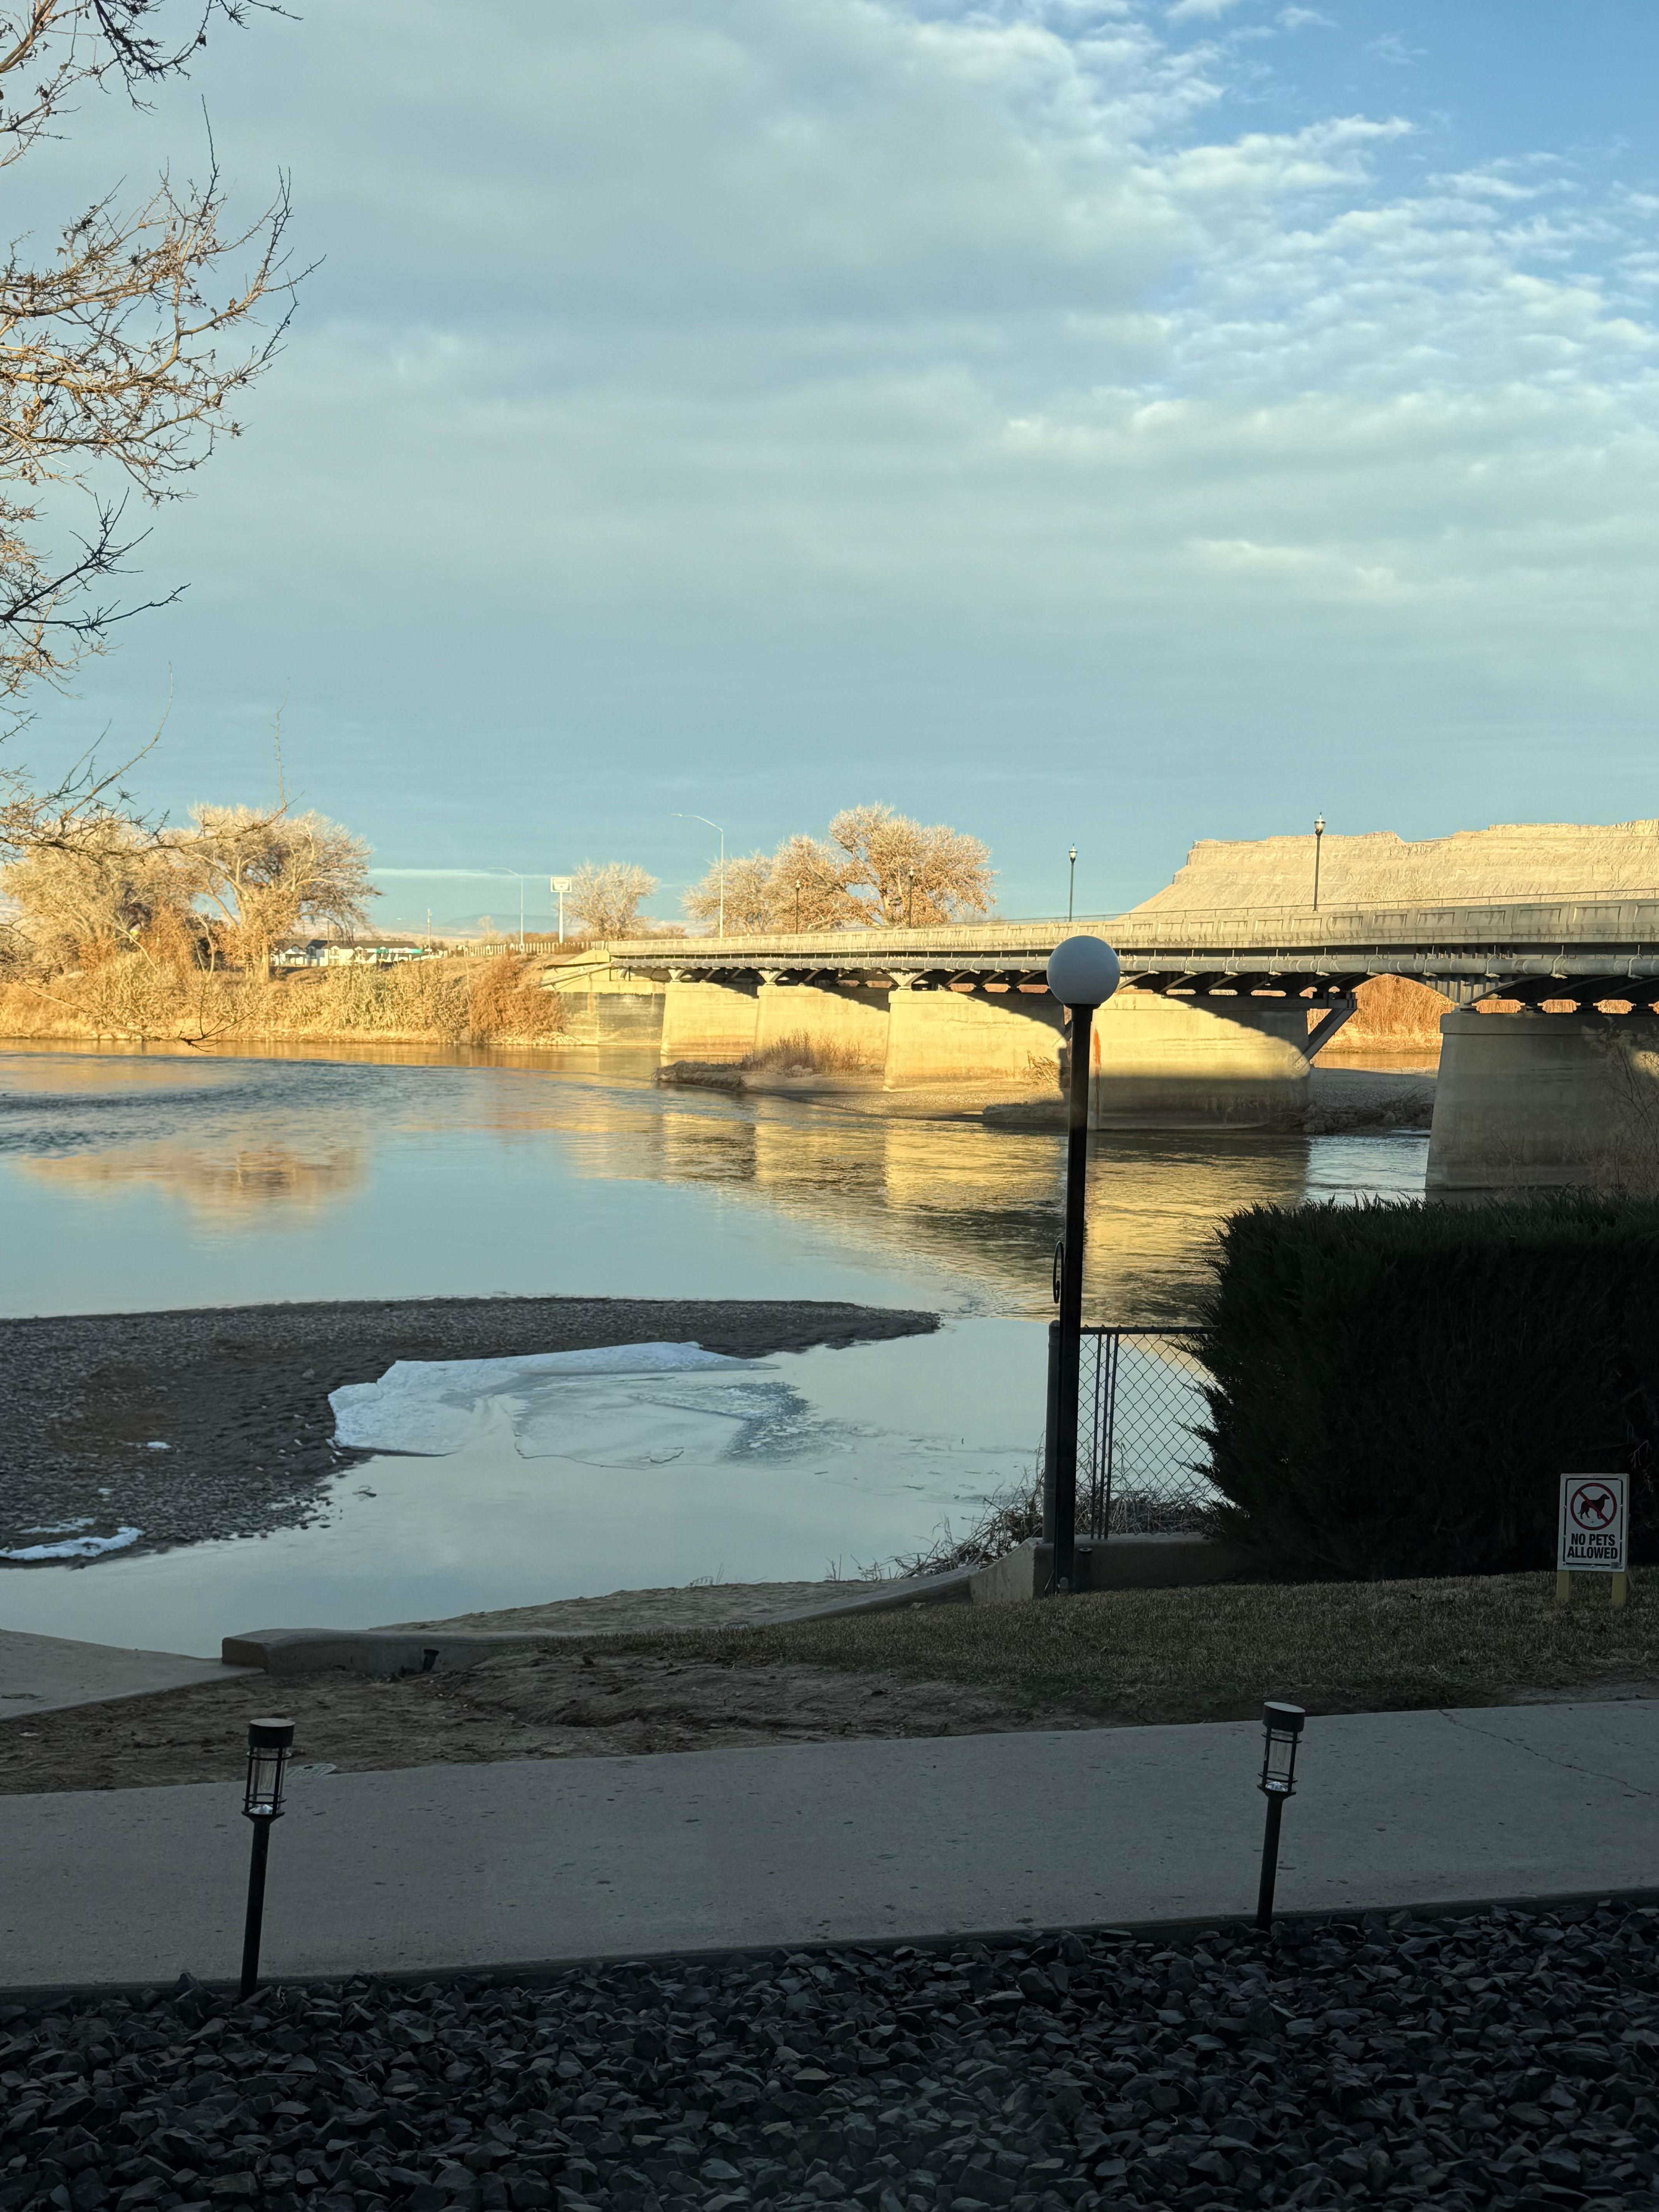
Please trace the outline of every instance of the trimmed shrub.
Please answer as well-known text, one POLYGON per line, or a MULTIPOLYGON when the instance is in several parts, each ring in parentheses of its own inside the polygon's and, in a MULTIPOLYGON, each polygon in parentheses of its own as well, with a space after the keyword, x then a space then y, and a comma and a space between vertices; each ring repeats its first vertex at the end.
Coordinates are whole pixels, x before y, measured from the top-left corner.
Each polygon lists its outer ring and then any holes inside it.
POLYGON ((1254 1207, 1233 1215, 1222 1230, 1194 1347, 1209 1372, 1211 1475, 1227 1502, 1215 1514, 1218 1532, 1250 1546, 1268 1569, 1302 1579, 1504 1572, 1553 1566, 1560 1474, 1628 1472, 1635 1557, 1659 1557, 1659 1203, 1617 1203, 1575 1194, 1519 1203, 1377 1202, 1355 1206, 1254 1207))

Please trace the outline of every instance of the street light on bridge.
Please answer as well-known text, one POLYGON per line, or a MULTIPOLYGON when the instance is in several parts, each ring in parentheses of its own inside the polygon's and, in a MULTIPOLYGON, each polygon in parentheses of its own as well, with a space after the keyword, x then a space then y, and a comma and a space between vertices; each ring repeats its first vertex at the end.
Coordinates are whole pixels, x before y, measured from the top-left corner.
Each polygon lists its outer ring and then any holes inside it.
POLYGON ((1315 847, 1312 909, 1316 913, 1319 907, 1320 868, 1322 842, 1327 826, 1322 815, 1316 817, 1314 827, 1315 847))
POLYGON ((1050 1326, 1048 1382, 1044 1465, 1044 1532, 1052 1545, 1051 1574, 1044 1595, 1068 1593, 1075 1583, 1076 1485, 1091 1032, 1094 1012, 1118 988, 1121 965, 1114 949, 1097 936, 1075 936, 1062 941, 1050 956, 1047 969, 1048 987, 1070 1016, 1070 1060, 1067 1090, 1067 1151, 1063 1236, 1056 1255, 1055 1285, 1059 1316, 1050 1326))

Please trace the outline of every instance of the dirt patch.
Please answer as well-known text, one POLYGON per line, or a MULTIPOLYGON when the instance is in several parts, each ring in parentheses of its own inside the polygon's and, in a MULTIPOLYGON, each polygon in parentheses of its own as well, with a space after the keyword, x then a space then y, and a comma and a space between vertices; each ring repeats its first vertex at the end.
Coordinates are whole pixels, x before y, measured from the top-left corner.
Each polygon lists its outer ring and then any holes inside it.
POLYGON ((94 1535, 135 1525, 144 1533, 133 1550, 154 1550, 304 1524, 319 1514, 324 1486, 338 1468, 362 1456, 336 1449, 329 1393, 347 1383, 376 1380, 394 1360, 499 1357, 653 1340, 690 1341, 737 1357, 870 1341, 933 1330, 936 1315, 835 1303, 504 1297, 292 1304, 0 1321, 0 1432, 6 1439, 6 1496, 0 1508, 0 1541, 10 1547, 73 1521, 94 1535))
POLYGON ((240 1778, 244 1771, 247 1719, 276 1710, 295 1721, 295 1762, 356 1771, 514 1759, 611 1756, 883 1737, 921 1737, 1097 1725, 1091 1717, 984 1689, 794 1665, 755 1668, 678 1659, 671 1654, 570 1651, 507 1654, 462 1673, 381 1679, 337 1673, 275 1684, 262 1675, 0 1723, 0 1795, 156 1786, 240 1778))

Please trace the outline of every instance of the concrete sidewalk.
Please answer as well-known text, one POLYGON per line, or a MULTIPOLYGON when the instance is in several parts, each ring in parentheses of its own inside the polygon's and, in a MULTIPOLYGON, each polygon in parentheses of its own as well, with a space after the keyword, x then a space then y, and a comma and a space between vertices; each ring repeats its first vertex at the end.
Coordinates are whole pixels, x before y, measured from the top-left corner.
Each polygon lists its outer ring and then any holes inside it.
MULTIPOLYGON (((927 1938, 1044 1926, 1128 1923, 1243 1914, 1253 1909, 1262 1820, 1257 1726, 1225 1724, 837 1744, 301 1778, 273 1839, 265 1962, 276 1976, 488 1967, 674 1951, 927 1938)), ((1279 1898, 1285 1911, 1380 1907, 1659 1887, 1659 1701, 1339 1717, 1309 1723, 1297 1796, 1286 1810, 1279 1898)), ((249 1836, 233 1787, 215 1785, 0 1799, 3 1979, 9 1989, 229 1978, 236 1966, 249 1836)))
POLYGON ((105 1645, 16 1631, 0 1631, 0 1719, 192 1686, 248 1672, 247 1667, 179 1655, 105 1645))

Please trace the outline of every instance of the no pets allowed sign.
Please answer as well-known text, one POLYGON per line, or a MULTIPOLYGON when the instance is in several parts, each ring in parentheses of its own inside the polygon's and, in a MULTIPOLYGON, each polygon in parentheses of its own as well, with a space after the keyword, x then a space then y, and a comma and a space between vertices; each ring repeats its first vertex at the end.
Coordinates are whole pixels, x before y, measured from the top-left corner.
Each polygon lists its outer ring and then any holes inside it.
POLYGON ((1583 1571, 1624 1574, 1627 1569, 1627 1478, 1623 1474, 1594 1475, 1565 1474, 1561 1477, 1559 1536, 1558 1572, 1583 1571))

